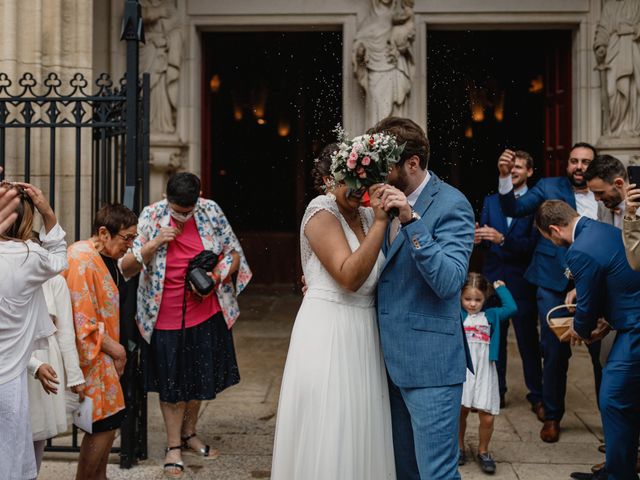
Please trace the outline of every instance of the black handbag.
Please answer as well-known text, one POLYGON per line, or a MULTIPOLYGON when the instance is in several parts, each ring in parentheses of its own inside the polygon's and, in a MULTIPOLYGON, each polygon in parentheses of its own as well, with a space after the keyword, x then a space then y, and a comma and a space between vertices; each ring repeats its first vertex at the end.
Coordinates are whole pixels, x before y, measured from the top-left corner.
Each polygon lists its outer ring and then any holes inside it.
POLYGON ((205 296, 211 292, 215 287, 213 279, 206 273, 212 272, 218 262, 218 256, 210 250, 204 250, 190 260, 186 272, 185 287, 194 289, 200 296, 205 296))

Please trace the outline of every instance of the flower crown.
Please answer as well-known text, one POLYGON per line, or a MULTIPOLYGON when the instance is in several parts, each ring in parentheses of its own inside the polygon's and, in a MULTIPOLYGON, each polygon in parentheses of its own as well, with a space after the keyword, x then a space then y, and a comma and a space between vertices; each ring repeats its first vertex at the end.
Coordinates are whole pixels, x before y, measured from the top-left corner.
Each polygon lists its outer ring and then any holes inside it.
POLYGON ((344 129, 339 125, 335 128, 338 138, 338 150, 332 153, 331 174, 336 181, 344 181, 347 186, 354 189, 358 189, 386 181, 391 166, 399 161, 406 144, 399 145, 395 136, 385 133, 378 133, 361 135, 352 139, 348 138, 344 129))

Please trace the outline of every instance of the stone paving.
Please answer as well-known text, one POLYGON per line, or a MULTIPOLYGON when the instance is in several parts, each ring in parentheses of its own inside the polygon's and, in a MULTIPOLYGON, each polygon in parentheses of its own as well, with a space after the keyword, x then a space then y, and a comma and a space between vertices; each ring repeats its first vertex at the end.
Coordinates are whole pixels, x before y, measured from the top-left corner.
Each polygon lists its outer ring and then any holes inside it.
MULTIPOLYGON (((242 314, 234 332, 242 379, 240 384, 222 393, 215 401, 204 402, 199 423, 199 434, 222 453, 216 461, 185 454, 186 473, 183 479, 203 479, 234 480, 269 478, 276 409, 282 373, 291 329, 301 298, 287 289, 250 287, 240 298, 242 314)), ((576 347, 571 361, 567 399, 567 409, 560 441, 555 444, 544 444, 538 436, 541 425, 530 411, 526 402, 519 357, 511 329, 510 334, 507 406, 496 420, 496 428, 491 447, 498 464, 495 479, 545 480, 568 479, 570 472, 578 470, 587 471, 591 464, 602 461, 603 457, 597 450, 602 438, 602 430, 596 404, 590 363, 585 347, 576 347)), ((165 445, 164 431, 156 396, 152 395, 149 400, 149 458, 129 470, 120 470, 115 454, 108 468, 108 479, 162 479, 163 449, 165 445)), ((75 454, 47 453, 39 478, 45 480, 60 480, 74 478, 76 466, 75 454)), ((468 449, 474 453, 477 442, 477 415, 470 414, 467 436, 468 449)), ((467 480, 486 478, 474 461, 461 468, 462 479, 467 480)))

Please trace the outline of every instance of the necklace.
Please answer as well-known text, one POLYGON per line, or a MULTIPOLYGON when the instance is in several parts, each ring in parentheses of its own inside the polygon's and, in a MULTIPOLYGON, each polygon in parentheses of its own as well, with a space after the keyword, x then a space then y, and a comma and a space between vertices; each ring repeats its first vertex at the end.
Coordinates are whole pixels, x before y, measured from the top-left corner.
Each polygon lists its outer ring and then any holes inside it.
POLYGON ((100 254, 103 259, 112 278, 118 289, 119 289, 121 276, 116 260, 103 254, 100 254))

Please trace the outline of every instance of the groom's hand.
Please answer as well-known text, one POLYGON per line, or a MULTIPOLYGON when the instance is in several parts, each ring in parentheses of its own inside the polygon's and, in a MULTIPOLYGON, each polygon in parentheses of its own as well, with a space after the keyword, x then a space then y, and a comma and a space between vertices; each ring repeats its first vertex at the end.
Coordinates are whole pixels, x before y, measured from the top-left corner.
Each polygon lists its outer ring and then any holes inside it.
POLYGON ((397 208, 399 212, 398 217, 399 221, 402 223, 409 221, 412 217, 412 210, 403 192, 396 188, 390 185, 385 185, 380 188, 381 193, 380 194, 381 203, 384 211, 388 213, 392 208, 397 208))

